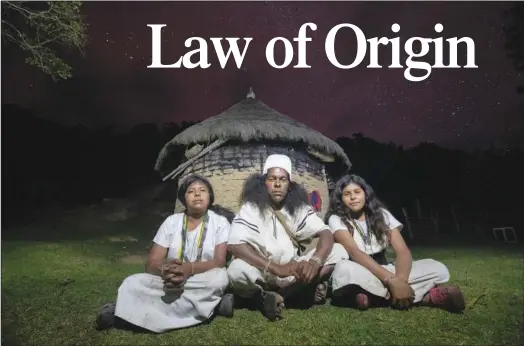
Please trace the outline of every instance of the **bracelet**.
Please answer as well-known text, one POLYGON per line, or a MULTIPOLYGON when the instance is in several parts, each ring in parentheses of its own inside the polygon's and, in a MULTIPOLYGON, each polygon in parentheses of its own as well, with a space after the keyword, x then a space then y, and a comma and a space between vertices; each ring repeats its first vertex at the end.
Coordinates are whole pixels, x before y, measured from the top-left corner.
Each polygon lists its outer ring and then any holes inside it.
POLYGON ((314 261, 317 262, 320 266, 324 266, 323 265, 322 261, 323 262, 320 258, 316 256, 313 256, 309 259, 314 261))

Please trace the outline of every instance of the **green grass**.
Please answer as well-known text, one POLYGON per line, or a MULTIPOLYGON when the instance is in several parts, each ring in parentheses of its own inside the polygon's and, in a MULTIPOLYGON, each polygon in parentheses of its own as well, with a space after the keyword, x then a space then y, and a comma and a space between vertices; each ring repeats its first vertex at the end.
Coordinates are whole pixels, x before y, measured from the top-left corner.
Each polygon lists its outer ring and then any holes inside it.
POLYGON ((460 285, 466 296, 468 310, 461 316, 430 308, 415 308, 406 312, 382 308, 361 312, 346 308, 333 307, 329 304, 307 310, 286 310, 283 320, 273 323, 267 322, 260 313, 247 310, 237 310, 233 319, 218 317, 209 324, 159 335, 116 330, 98 332, 94 330, 94 321, 101 304, 114 300, 120 283, 126 276, 143 270, 142 264, 122 264, 116 260, 129 253, 144 252, 161 220, 138 223, 137 220, 112 224, 113 234, 139 234, 138 229, 146 230, 138 243, 111 243, 102 235, 110 224, 97 224, 93 220, 81 229, 58 224, 33 228, 36 233, 64 230, 64 234, 75 233, 64 241, 56 237, 48 241, 25 241, 20 239, 4 241, 2 245, 2 337, 6 344, 144 345, 185 344, 374 344, 438 344, 442 345, 523 344, 524 263, 522 250, 517 248, 413 248, 414 258, 435 258, 446 264, 451 271, 452 283, 460 285))

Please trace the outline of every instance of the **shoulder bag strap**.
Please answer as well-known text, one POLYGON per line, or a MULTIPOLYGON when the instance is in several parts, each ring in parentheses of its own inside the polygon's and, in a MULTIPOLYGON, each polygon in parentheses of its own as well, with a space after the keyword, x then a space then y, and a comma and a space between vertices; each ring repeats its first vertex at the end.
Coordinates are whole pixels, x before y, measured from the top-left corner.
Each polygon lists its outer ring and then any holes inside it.
POLYGON ((275 210, 271 208, 271 210, 283 227, 292 242, 295 247, 299 249, 299 254, 303 252, 305 250, 305 246, 299 243, 295 236, 294 235, 289 228, 286 222, 284 217, 280 212, 275 210))

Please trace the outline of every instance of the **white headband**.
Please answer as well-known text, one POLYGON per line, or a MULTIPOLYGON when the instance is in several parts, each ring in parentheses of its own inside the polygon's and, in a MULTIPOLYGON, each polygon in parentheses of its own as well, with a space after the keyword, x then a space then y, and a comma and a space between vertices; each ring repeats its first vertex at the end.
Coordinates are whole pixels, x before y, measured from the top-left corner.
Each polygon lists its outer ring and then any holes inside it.
POLYGON ((267 173, 269 169, 274 168, 281 168, 285 170, 289 175, 291 181, 292 165, 291 161, 288 156, 284 155, 276 154, 272 154, 274 155, 271 155, 266 159, 263 171, 263 175, 267 173))

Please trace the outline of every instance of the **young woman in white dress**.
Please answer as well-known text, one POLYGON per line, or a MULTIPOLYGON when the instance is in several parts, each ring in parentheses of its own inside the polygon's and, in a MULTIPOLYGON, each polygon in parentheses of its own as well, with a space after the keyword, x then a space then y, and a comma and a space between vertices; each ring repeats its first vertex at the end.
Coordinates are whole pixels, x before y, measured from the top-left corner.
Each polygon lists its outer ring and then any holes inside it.
POLYGON ((333 297, 345 300, 350 299, 356 308, 364 310, 371 306, 387 304, 394 308, 407 309, 414 305, 421 305, 439 307, 456 312, 464 310, 464 296, 458 287, 441 284, 448 282, 450 277, 447 267, 440 262, 430 259, 412 260, 412 255, 401 234, 403 226, 379 201, 370 185, 362 178, 356 175, 347 175, 339 180, 330 198, 330 207, 326 217, 327 222, 334 233, 334 239, 344 247, 350 256, 350 260, 340 261, 335 267, 332 277, 333 297), (388 262, 385 255, 386 247, 390 245, 397 256, 394 264, 388 262))
POLYGON ((136 326, 157 333, 196 325, 210 319, 215 312, 231 317, 233 309, 230 295, 223 299, 229 284, 226 268, 227 243, 230 227, 229 220, 213 211, 221 208, 213 205, 214 197, 212 186, 205 178, 195 175, 187 178, 179 188, 178 198, 186 208, 184 212, 171 215, 163 222, 153 240, 153 244, 149 252, 146 267, 146 273, 133 274, 125 279, 118 290, 116 304, 107 304, 103 306, 97 320, 97 326, 99 330, 121 325, 136 326))

